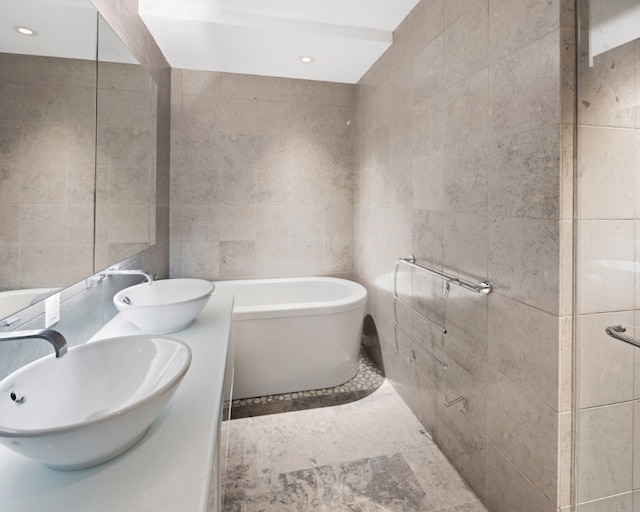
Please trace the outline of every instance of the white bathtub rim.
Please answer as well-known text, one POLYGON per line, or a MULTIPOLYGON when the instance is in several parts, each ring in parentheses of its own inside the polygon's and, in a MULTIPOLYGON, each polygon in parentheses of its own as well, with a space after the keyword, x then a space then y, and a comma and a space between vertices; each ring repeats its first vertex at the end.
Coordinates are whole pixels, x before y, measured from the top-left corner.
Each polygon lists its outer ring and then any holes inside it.
POLYGON ((367 289, 356 282, 341 278, 325 277, 296 277, 294 278, 268 278, 241 280, 218 281, 214 282, 218 290, 222 292, 228 287, 233 291, 233 285, 266 283, 264 285, 293 282, 334 282, 343 286, 348 286, 351 293, 343 297, 326 301, 313 301, 288 303, 268 305, 242 306, 235 305, 233 312, 234 321, 239 321, 264 318, 268 318, 327 315, 350 311, 363 307, 367 300, 367 289))
POLYGON ((299 305, 304 307, 297 308, 277 307, 263 307, 259 309, 254 307, 248 308, 234 308, 233 317, 233 321, 245 321, 259 319, 290 317, 296 317, 332 315, 349 312, 364 306, 364 303, 360 304, 356 304, 352 307, 322 305, 331 303, 315 303, 307 303, 299 305))

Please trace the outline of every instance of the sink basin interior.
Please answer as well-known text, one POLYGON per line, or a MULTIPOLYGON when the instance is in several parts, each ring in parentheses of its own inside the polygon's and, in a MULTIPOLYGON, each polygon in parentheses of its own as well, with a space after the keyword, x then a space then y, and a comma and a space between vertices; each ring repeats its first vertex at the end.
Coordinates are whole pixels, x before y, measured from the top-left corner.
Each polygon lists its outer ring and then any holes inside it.
POLYGON ((191 353, 187 345, 177 340, 162 336, 139 335, 106 339, 74 347, 62 358, 47 356, 18 370, 0 382, 0 442, 17 452, 58 469, 77 469, 97 464, 113 458, 139 440, 170 398, 190 365, 191 353))

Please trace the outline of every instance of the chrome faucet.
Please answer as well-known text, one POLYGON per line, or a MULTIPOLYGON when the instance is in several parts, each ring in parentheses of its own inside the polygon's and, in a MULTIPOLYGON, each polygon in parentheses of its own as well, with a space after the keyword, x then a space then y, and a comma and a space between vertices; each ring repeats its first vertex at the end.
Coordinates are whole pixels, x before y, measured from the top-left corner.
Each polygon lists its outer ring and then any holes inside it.
POLYGON ((28 339, 43 339, 49 342, 54 347, 56 358, 60 358, 67 353, 67 343, 65 338, 60 332, 50 329, 37 329, 35 330, 13 331, 0 333, 0 342, 7 341, 12 341, 28 339))
POLYGON ((152 284, 154 279, 153 275, 143 270, 114 269, 106 269, 99 273, 100 277, 105 277, 111 275, 140 275, 144 277, 149 284, 152 284))

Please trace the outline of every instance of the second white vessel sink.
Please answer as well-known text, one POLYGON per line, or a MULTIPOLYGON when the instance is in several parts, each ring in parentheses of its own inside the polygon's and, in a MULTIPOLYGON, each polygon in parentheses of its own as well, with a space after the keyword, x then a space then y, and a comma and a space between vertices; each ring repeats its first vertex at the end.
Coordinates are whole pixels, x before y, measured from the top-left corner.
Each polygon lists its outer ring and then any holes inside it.
POLYGON ((199 312, 203 309, 215 287, 213 283, 202 279, 182 278, 154 281, 140 284, 123 289, 114 296, 113 301, 118 310, 124 315, 127 320, 139 328, 143 333, 166 334, 182 330, 191 324, 199 312))
POLYGON ((133 446, 139 441, 170 399, 190 366, 192 352, 185 343, 165 336, 136 335, 110 338, 73 347, 63 357, 55 358, 53 354, 26 365, 0 381, 0 442, 10 449, 55 469, 72 470, 90 467, 110 460, 133 446))

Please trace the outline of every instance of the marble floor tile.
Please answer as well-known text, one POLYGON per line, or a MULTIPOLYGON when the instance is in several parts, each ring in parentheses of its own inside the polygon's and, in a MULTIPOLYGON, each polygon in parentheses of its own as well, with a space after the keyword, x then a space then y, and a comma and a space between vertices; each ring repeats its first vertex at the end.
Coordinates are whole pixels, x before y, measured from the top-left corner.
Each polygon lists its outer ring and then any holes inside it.
POLYGON ((224 512, 298 512, 487 512, 430 438, 422 432, 422 426, 386 380, 375 392, 357 401, 336 406, 229 420, 228 464, 224 480, 224 512))

